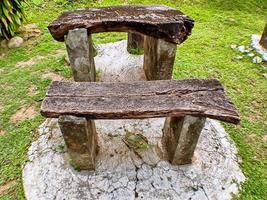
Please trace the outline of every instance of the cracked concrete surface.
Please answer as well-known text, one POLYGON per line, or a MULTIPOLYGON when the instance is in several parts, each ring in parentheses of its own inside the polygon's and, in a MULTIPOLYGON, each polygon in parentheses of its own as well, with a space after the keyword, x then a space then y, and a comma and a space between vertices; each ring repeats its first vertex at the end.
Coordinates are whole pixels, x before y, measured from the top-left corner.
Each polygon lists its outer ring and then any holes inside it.
MULTIPOLYGON (((28 200, 48 200, 52 199, 59 200, 81 200, 85 199, 108 200, 119 200, 144 199, 148 200, 171 199, 177 200, 192 199, 210 200, 215 199, 231 199, 233 194, 238 194, 238 189, 245 178, 239 167, 236 149, 221 125, 216 120, 207 120, 205 127, 202 132, 195 152, 192 165, 174 166, 159 157, 161 146, 162 129, 164 122, 163 117, 154 119, 134 120, 97 120, 96 124, 100 149, 97 159, 96 171, 76 171, 70 166, 63 139, 56 119, 47 119, 39 128, 39 138, 30 146, 28 154, 29 160, 24 167, 23 176, 25 195, 28 200), (138 155, 128 148, 122 139, 127 132, 143 134, 152 146, 138 155)), ((96 66, 102 69, 102 81, 120 81, 132 79, 139 80, 144 78, 142 70, 142 56, 132 56, 126 53, 126 41, 113 43, 99 46, 99 54, 96 60, 96 66), (115 67, 107 68, 116 59, 120 60, 115 67), (125 73, 131 67, 134 74, 125 73), (101 58, 106 52, 110 55, 101 58), (113 74, 108 77, 107 73, 113 74)))

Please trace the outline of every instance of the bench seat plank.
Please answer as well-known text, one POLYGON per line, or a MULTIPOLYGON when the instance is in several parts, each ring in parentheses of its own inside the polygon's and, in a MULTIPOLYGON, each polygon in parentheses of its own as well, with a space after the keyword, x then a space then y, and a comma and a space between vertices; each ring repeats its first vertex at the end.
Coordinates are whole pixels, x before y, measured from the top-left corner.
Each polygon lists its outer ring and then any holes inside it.
POLYGON ((122 6, 104 7, 87 9, 65 12, 48 26, 50 32, 54 38, 59 41, 64 41, 64 36, 68 34, 68 31, 77 28, 85 28, 88 30, 88 34, 111 31, 122 32, 133 32, 147 35, 177 44, 182 43, 191 33, 194 23, 195 22, 181 12, 166 6, 154 6, 150 5, 142 6, 137 6, 130 5, 126 6, 122 6))
POLYGON ((195 79, 175 81, 173 80, 151 81, 146 81, 127 83, 71 82, 53 82, 47 92, 47 96, 43 102, 41 109, 42 115, 46 117, 58 117, 61 115, 69 115, 84 116, 90 119, 130 119, 137 118, 170 117, 175 117, 189 115, 203 117, 207 117, 224 121, 236 124, 239 122, 239 116, 234 106, 225 95, 222 85, 215 79, 200 80, 195 79))

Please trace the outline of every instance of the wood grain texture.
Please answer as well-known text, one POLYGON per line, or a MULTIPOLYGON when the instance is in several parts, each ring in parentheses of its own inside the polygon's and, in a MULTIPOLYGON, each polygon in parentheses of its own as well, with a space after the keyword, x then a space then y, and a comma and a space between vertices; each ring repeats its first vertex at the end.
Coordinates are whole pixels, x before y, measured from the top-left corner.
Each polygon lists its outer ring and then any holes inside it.
POLYGON ((233 123, 239 123, 239 116, 233 104, 229 101, 224 92, 222 85, 215 79, 202 80, 194 79, 177 81, 171 80, 137 82, 127 83, 91 83, 53 82, 48 91, 47 96, 43 102, 41 109, 41 113, 46 117, 58 117, 61 115, 68 115, 85 116, 90 119, 125 119, 140 118, 163 117, 171 116, 175 117, 189 115, 203 117, 207 117, 233 123))
POLYGON ((168 118, 166 120, 163 131, 163 135, 162 142, 165 149, 168 155, 168 159, 172 164, 176 165, 180 165, 187 164, 191 163, 194 152, 201 132, 205 124, 206 119, 200 117, 184 116, 186 117, 178 118, 174 117, 168 118))
POLYGON ((186 40, 194 25, 194 21, 183 13, 172 8, 164 6, 130 6, 124 6, 104 7, 73 11, 64 13, 60 16, 48 26, 50 32, 54 38, 59 41, 64 41, 64 35, 67 35, 68 31, 77 28, 87 28, 88 34, 93 33, 113 31, 120 32, 132 32, 139 33, 162 39, 174 43, 179 44, 186 40))
POLYGON ((147 36, 145 36, 144 41, 144 64, 143 66, 144 70, 147 80, 165 80, 172 79, 173 66, 174 64, 176 53, 176 46, 178 45, 168 42, 167 42, 161 39, 157 39, 153 37, 147 36))

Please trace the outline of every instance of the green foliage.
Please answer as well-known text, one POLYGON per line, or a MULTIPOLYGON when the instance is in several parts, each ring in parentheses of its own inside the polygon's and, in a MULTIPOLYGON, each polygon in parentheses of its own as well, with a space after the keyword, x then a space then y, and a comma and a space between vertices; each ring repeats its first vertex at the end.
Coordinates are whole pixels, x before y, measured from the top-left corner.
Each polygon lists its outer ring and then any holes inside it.
POLYGON ((144 50, 141 48, 133 48, 129 50, 129 54, 130 53, 134 55, 140 55, 144 54, 144 50))
POLYGON ((15 32, 21 25, 24 19, 24 13, 22 7, 22 3, 26 1, 24 0, 0 0, 0 36, 2 36, 8 39, 14 36, 15 32))

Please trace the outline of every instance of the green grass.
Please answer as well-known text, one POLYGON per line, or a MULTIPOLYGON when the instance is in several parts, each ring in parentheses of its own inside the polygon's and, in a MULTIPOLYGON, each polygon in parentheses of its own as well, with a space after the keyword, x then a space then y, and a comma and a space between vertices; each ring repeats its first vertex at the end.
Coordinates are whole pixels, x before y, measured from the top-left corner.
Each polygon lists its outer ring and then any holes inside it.
MULTIPOLYGON (((178 47, 174 73, 175 79, 212 77, 220 80, 225 87, 228 94, 238 108, 242 119, 240 125, 236 126, 223 124, 238 148, 239 154, 243 161, 241 166, 248 180, 243 184, 241 195, 238 199, 246 200, 255 199, 267 199, 267 168, 266 153, 267 145, 266 139, 267 127, 267 81, 262 74, 267 72, 265 64, 253 64, 247 56, 241 61, 233 59, 238 53, 230 48, 231 44, 248 45, 250 41, 250 34, 261 33, 266 19, 267 7, 267 0, 238 0, 232 1, 228 0, 222 1, 216 0, 162 0, 152 1, 144 0, 140 1, 134 0, 123 1, 117 0, 86 1, 82 0, 70 3, 66 0, 34 0, 35 6, 30 3, 26 7, 27 23, 37 23, 43 34, 27 43, 21 48, 12 50, 0 49, 0 53, 6 53, 5 57, 0 59, 0 129, 6 132, 5 136, 0 136, 0 186, 5 184, 12 180, 16 180, 17 184, 4 193, 0 195, 0 199, 24 199, 21 175, 21 167, 27 159, 26 153, 29 146, 36 136, 36 129, 45 119, 38 114, 33 119, 25 120, 15 124, 10 121, 10 117, 23 106, 34 106, 38 112, 47 87, 51 80, 42 77, 43 72, 50 71, 66 77, 71 77, 71 72, 66 65, 62 56, 55 56, 55 50, 64 48, 64 44, 54 41, 46 29, 47 25, 63 11, 86 7, 116 5, 129 3, 148 4, 164 4, 181 10, 195 20, 195 26, 192 34, 187 41, 178 47), (28 60, 37 56, 44 56, 31 67, 18 67, 16 63, 28 60), (29 88, 33 85, 37 86, 37 92, 33 95, 28 94, 29 88)), ((126 39, 126 34, 121 33, 94 34, 94 43, 103 43, 126 39)))

